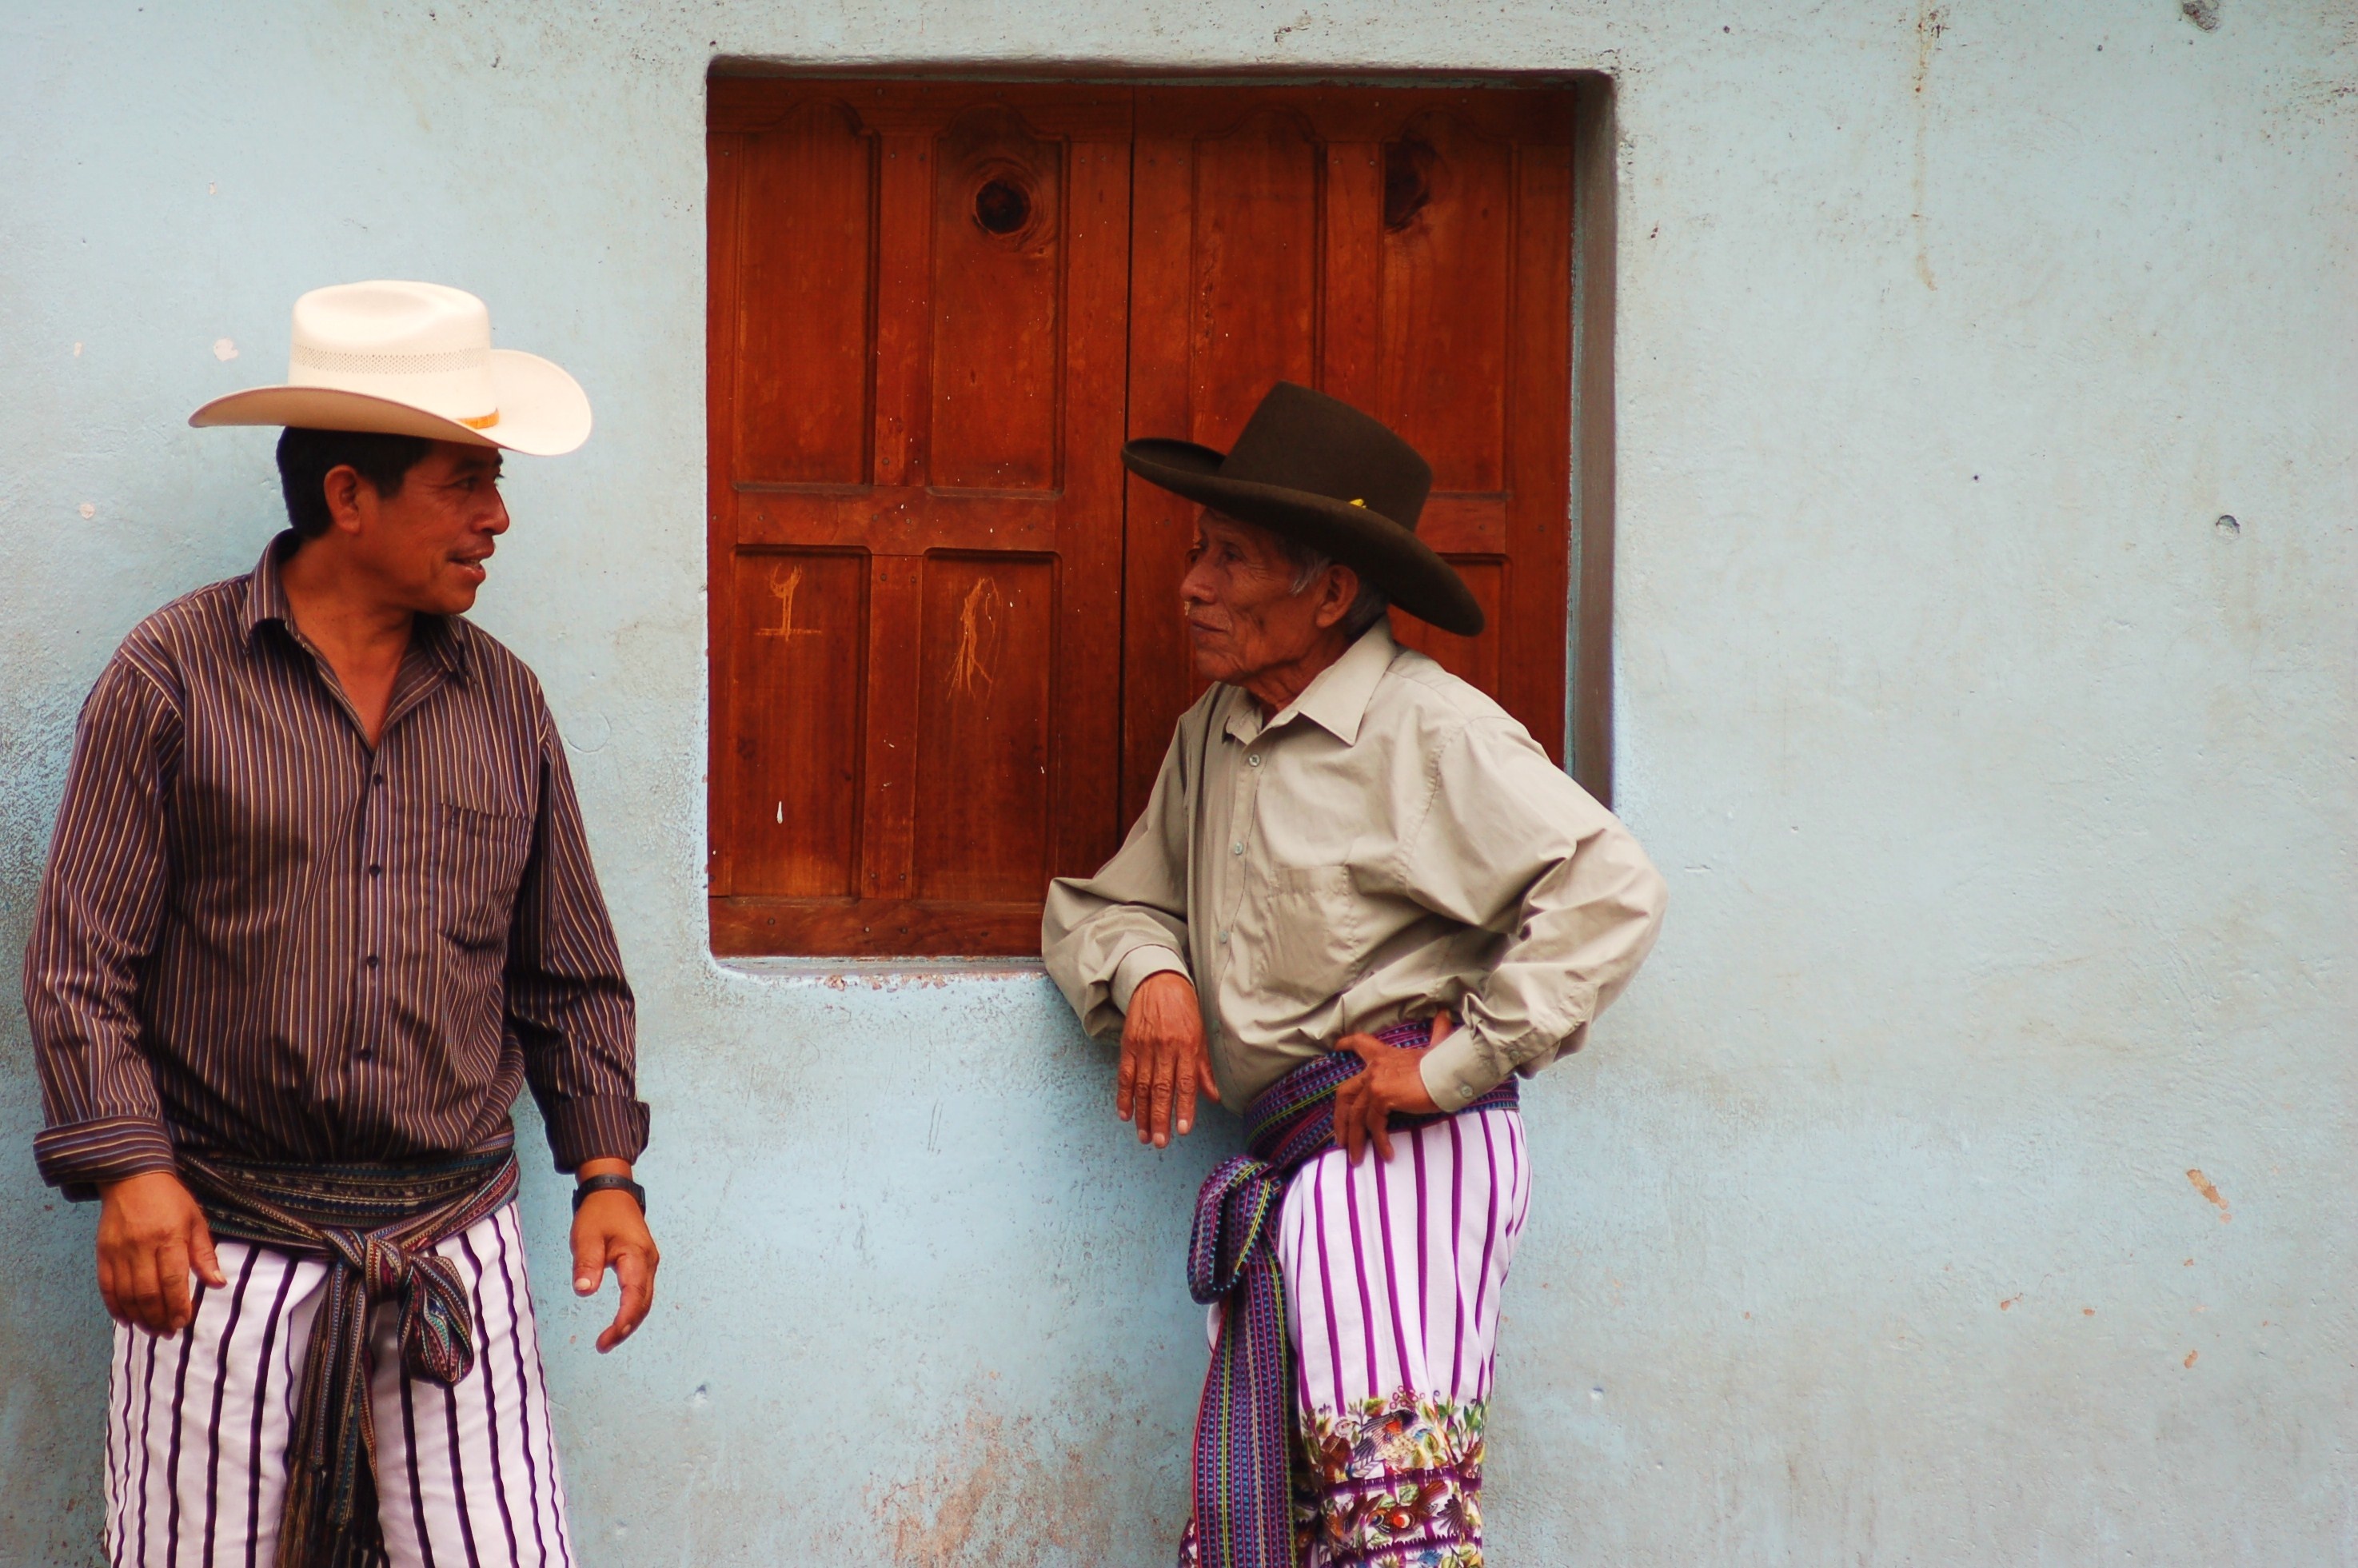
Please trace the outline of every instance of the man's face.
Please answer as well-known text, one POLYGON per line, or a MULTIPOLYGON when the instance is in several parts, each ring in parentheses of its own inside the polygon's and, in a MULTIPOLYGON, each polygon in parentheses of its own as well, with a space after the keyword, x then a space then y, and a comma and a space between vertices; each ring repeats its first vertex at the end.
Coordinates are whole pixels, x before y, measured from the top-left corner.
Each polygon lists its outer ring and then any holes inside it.
MULTIPOLYGON (((400 489, 391 496, 380 496, 365 482, 356 485, 354 498, 364 524, 352 541, 352 551, 384 598, 418 613, 459 614, 472 607, 498 536, 509 526, 509 517, 498 489, 503 456, 497 449, 438 440, 429 455, 407 473, 400 489)), ((338 476, 350 470, 338 470, 329 477, 332 498, 338 476)))
POLYGON ((1199 513, 1180 594, 1196 675, 1209 681, 1242 685, 1266 671, 1297 663, 1310 654, 1325 634, 1319 611, 1330 597, 1318 583, 1299 595, 1292 590, 1296 568, 1272 533, 1206 508, 1199 513))

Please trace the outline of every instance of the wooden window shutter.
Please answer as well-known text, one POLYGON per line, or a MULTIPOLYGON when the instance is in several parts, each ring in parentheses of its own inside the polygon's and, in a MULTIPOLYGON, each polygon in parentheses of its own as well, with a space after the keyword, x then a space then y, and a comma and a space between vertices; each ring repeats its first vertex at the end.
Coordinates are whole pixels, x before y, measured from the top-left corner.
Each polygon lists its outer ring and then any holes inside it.
POLYGON ((847 956, 1032 955, 1046 880, 1097 868, 1142 804, 1177 716, 1197 692, 1176 610, 1193 506, 1122 474, 1117 452, 1126 435, 1180 436, 1225 449, 1272 380, 1299 380, 1369 409, 1418 444, 1437 472, 1421 531, 1465 574, 1491 620, 1481 638, 1458 639, 1396 616, 1396 633, 1497 697, 1556 756, 1563 746, 1568 562, 1572 99, 1560 91, 1028 84, 721 78, 711 82, 708 428, 712 731, 710 893, 715 951, 847 956))
POLYGON ((842 955, 1014 954, 1036 951, 1040 900, 1050 875, 1094 868, 1117 844, 1122 403, 1128 269, 1130 92, 1121 89, 717 80, 712 85, 710 464, 714 755, 710 885, 716 952, 842 955))

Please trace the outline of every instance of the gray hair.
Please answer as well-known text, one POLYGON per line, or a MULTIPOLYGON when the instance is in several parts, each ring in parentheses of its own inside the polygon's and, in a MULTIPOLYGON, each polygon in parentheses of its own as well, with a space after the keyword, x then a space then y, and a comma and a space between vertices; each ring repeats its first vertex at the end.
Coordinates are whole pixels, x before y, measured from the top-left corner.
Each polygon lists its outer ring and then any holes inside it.
MULTIPOLYGON (((1359 573, 1359 590, 1342 622, 1346 633, 1356 640, 1389 612, 1390 598, 1363 573, 1359 573)), ((1296 569, 1290 588, 1293 594, 1299 595, 1308 590, 1325 571, 1337 563, 1331 557, 1281 534, 1277 535, 1281 547, 1296 569)))

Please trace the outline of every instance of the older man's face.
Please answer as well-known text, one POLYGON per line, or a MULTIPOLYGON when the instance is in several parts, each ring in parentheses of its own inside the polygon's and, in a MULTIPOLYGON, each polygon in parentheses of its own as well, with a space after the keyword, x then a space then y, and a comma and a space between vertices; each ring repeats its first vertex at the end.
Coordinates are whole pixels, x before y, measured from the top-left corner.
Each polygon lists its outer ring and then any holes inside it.
POLYGON ((1330 632, 1321 622, 1320 607, 1330 599, 1314 584, 1299 595, 1292 589, 1296 569, 1273 533, 1206 509, 1199 514, 1180 593, 1196 674, 1208 681, 1243 685, 1263 672, 1296 663, 1309 654, 1330 632))

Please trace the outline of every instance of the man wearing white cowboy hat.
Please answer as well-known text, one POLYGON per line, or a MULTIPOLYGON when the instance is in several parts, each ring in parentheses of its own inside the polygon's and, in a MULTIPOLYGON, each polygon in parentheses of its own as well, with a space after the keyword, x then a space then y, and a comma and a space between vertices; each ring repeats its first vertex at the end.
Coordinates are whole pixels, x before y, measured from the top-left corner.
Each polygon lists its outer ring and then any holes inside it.
POLYGON ((115 1330, 104 1482, 110 1563, 570 1563, 568 1529, 516 1217, 512 1102, 530 1085, 560 1169, 575 1173, 574 1288, 587 1295, 611 1267, 622 1299, 600 1350, 627 1338, 648 1313, 658 1259, 631 1171, 649 1128, 635 1086, 633 1010, 556 729, 530 669, 466 619, 508 516, 498 490, 502 449, 558 456, 587 438, 590 409, 577 383, 545 359, 491 348, 488 311, 475 297, 433 284, 378 282, 319 289, 296 303, 289 381, 208 403, 191 424, 286 426, 276 455, 290 524, 249 574, 199 589, 148 617, 124 642, 85 703, 27 956, 25 984, 48 1124, 35 1143, 42 1176, 74 1198, 100 1197, 96 1275, 115 1330))
POLYGON ((1310 389, 1277 384, 1226 454, 1178 440, 1133 440, 1121 455, 1138 476, 1203 504, 1180 600, 1198 675, 1215 684, 1182 718, 1145 809, 1120 850, 1095 877, 1053 883, 1043 925, 1046 966, 1088 1029, 1121 1034, 1116 1110, 1158 1148, 1190 1130, 1199 1092, 1243 1109, 1249 1151, 1221 1164, 1200 1193, 1187 1267, 1191 1292, 1211 1308, 1214 1357, 1196 1422, 1191 1518, 1181 1561, 1226 1568, 1480 1568, 1483 1435, 1502 1287, 1531 1192, 1515 1085, 1578 1044, 1650 948, 1663 906, 1663 883, 1623 826, 1572 781, 1496 703, 1390 635, 1391 607, 1469 636, 1484 617, 1463 580, 1414 533, 1433 472, 1409 443, 1368 416, 1310 389))

